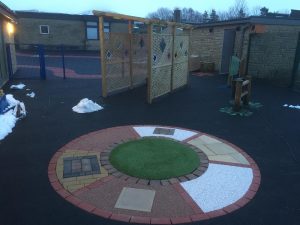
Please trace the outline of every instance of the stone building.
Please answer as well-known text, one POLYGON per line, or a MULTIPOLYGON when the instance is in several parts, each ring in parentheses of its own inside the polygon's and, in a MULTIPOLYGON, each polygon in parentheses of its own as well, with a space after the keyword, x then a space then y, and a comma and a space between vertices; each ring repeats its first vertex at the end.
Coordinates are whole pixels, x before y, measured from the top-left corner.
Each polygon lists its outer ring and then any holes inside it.
MULTIPOLYGON (((98 17, 91 15, 79 15, 56 13, 33 12, 25 11, 16 11, 18 21, 18 25, 16 35, 16 41, 20 47, 26 48, 30 44, 42 44, 49 47, 53 46, 64 45, 68 48, 76 50, 99 50, 99 30, 98 17)), ((104 24, 104 30, 107 32, 111 31, 116 32, 121 32, 128 29, 126 23, 117 22, 114 20, 107 20, 104 24)))
POLYGON ((246 61, 246 72, 256 78, 264 78, 269 79, 278 84, 286 86, 293 85, 300 88, 299 62, 300 46, 299 40, 300 26, 300 18, 291 15, 276 17, 277 16, 269 17, 252 17, 236 20, 199 24, 192 32, 191 39, 191 57, 197 57, 197 61, 209 62, 213 62, 215 66, 215 70, 225 74, 228 73, 230 60, 231 55, 235 55, 246 61))
POLYGON ((14 13, 5 5, 1 2, 0 3, 0 89, 9 79, 9 74, 14 72, 16 63, 15 56, 15 51, 14 46, 8 46, 5 44, 10 43, 14 43, 14 34, 13 36, 15 23, 16 21, 14 13), (7 53, 7 48, 11 48, 9 52, 12 54, 9 57, 7 53), (11 64, 10 62, 9 64, 8 60, 12 60, 11 64))

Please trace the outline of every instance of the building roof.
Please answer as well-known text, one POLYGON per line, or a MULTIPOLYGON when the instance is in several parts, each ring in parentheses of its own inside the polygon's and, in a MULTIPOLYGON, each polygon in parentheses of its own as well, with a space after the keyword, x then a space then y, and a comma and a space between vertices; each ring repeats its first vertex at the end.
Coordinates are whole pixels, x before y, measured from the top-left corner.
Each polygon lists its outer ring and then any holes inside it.
MULTIPOLYGON (((27 18, 44 19, 63 20, 90 21, 98 21, 98 17, 93 15, 84 15, 76 14, 56 13, 44 12, 24 11, 15 11, 16 14, 18 19, 21 18, 27 18)), ((117 20, 112 19, 108 19, 105 21, 110 22, 114 22, 117 20)))
POLYGON ((192 23, 195 27, 195 29, 200 29, 204 27, 224 26, 232 25, 247 24, 255 24, 274 25, 279 25, 296 26, 300 26, 300 18, 286 17, 287 16, 281 17, 273 17, 263 16, 250 16, 250 17, 238 19, 229 20, 225 21, 221 21, 204 23, 192 23))
POLYGON ((14 22, 16 21, 15 15, 13 11, 6 6, 5 4, 0 1, 0 15, 1 15, 14 22))

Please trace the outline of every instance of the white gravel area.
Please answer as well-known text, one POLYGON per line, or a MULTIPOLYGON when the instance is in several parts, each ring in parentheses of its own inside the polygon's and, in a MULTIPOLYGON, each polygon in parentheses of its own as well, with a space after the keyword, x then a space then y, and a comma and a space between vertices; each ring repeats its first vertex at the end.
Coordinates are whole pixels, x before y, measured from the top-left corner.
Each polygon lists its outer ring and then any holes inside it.
POLYGON ((176 129, 172 127, 163 127, 157 126, 159 127, 153 126, 144 126, 142 127, 134 127, 135 131, 142 137, 154 136, 158 136, 171 138, 180 141, 182 141, 191 137, 197 134, 196 132, 180 129, 176 129), (173 135, 154 134, 153 133, 155 128, 162 128, 175 129, 175 131, 173 135))
POLYGON ((253 178, 253 173, 251 168, 247 168, 232 166, 216 164, 209 164, 207 171, 201 176, 193 180, 181 183, 182 186, 191 197, 204 212, 208 212, 220 209, 229 205, 235 202, 241 198, 248 190, 252 182, 253 178))

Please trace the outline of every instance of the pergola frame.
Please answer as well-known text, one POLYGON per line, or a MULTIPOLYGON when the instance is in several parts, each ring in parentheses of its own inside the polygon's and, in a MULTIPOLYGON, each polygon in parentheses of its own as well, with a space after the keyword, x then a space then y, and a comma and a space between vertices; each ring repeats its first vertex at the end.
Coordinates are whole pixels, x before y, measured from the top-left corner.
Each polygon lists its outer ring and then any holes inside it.
MULTIPOLYGON (((107 88, 107 82, 106 84, 107 73, 105 59, 105 51, 102 50, 105 49, 104 36, 104 18, 109 18, 117 20, 128 21, 128 32, 130 41, 129 58, 130 87, 133 88, 133 69, 132 63, 133 65, 132 46, 132 24, 135 22, 139 22, 143 23, 147 25, 147 33, 148 37, 147 46, 148 50, 147 61, 147 82, 149 83, 151 82, 152 60, 152 54, 153 26, 167 26, 172 27, 172 34, 174 38, 175 31, 176 28, 181 28, 187 30, 191 33, 193 26, 191 25, 173 22, 159 20, 157 19, 150 19, 132 16, 121 14, 115 13, 105 12, 94 10, 93 13, 94 15, 99 17, 100 46, 101 57, 102 87, 102 97, 108 97, 107 88)), ((148 103, 152 103, 152 99, 150 97, 150 85, 148 85, 148 103)), ((172 66, 173 64, 173 58, 172 56, 172 66)), ((171 80, 171 88, 172 86, 172 78, 171 80)), ((174 39, 173 40, 173 46, 174 44, 174 39)), ((189 48, 190 50, 190 43, 189 48)))

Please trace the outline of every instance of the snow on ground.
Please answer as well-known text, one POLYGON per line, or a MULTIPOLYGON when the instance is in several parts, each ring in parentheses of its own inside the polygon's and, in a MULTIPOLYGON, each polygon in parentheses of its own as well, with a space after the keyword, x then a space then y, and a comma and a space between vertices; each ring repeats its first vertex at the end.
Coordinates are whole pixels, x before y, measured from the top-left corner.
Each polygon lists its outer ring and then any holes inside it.
POLYGON ((32 98, 36 97, 35 96, 35 94, 36 93, 32 92, 27 94, 26 95, 32 98))
POLYGON ((233 166, 214 164, 210 163, 208 168, 206 172, 201 176, 193 180, 181 183, 182 186, 191 197, 196 203, 204 212, 208 212, 220 209, 229 205, 235 202, 241 198, 248 190, 252 182, 253 177, 252 168, 246 168, 233 166))
POLYGON ((297 109, 300 109, 300 105, 290 105, 286 104, 282 106, 285 107, 297 109))
POLYGON ((21 83, 17 85, 12 85, 11 84, 10 89, 23 89, 26 85, 22 83, 21 83))
POLYGON ((167 137, 180 141, 182 141, 191 137, 197 134, 197 133, 190 131, 176 128, 174 133, 173 135, 155 134, 154 133, 155 128, 163 128, 174 129, 171 127, 166 127, 146 126, 143 126, 139 127, 134 127, 135 131, 142 137, 153 136, 158 136, 167 137))
POLYGON ((103 109, 103 107, 92 101, 87 98, 85 98, 81 100, 80 101, 77 105, 72 108, 73 111, 79 113, 88 113, 98 111, 103 109))
POLYGON ((17 121, 18 120, 17 115, 18 108, 17 106, 18 104, 20 108, 19 110, 22 116, 24 116, 26 115, 25 104, 15 99, 12 94, 7 94, 6 97, 6 99, 9 105, 8 108, 12 108, 5 113, 1 115, 0 116, 0 125, 1 123, 0 130, 0 140, 4 139, 9 133, 11 133, 13 128, 14 128, 17 121))

